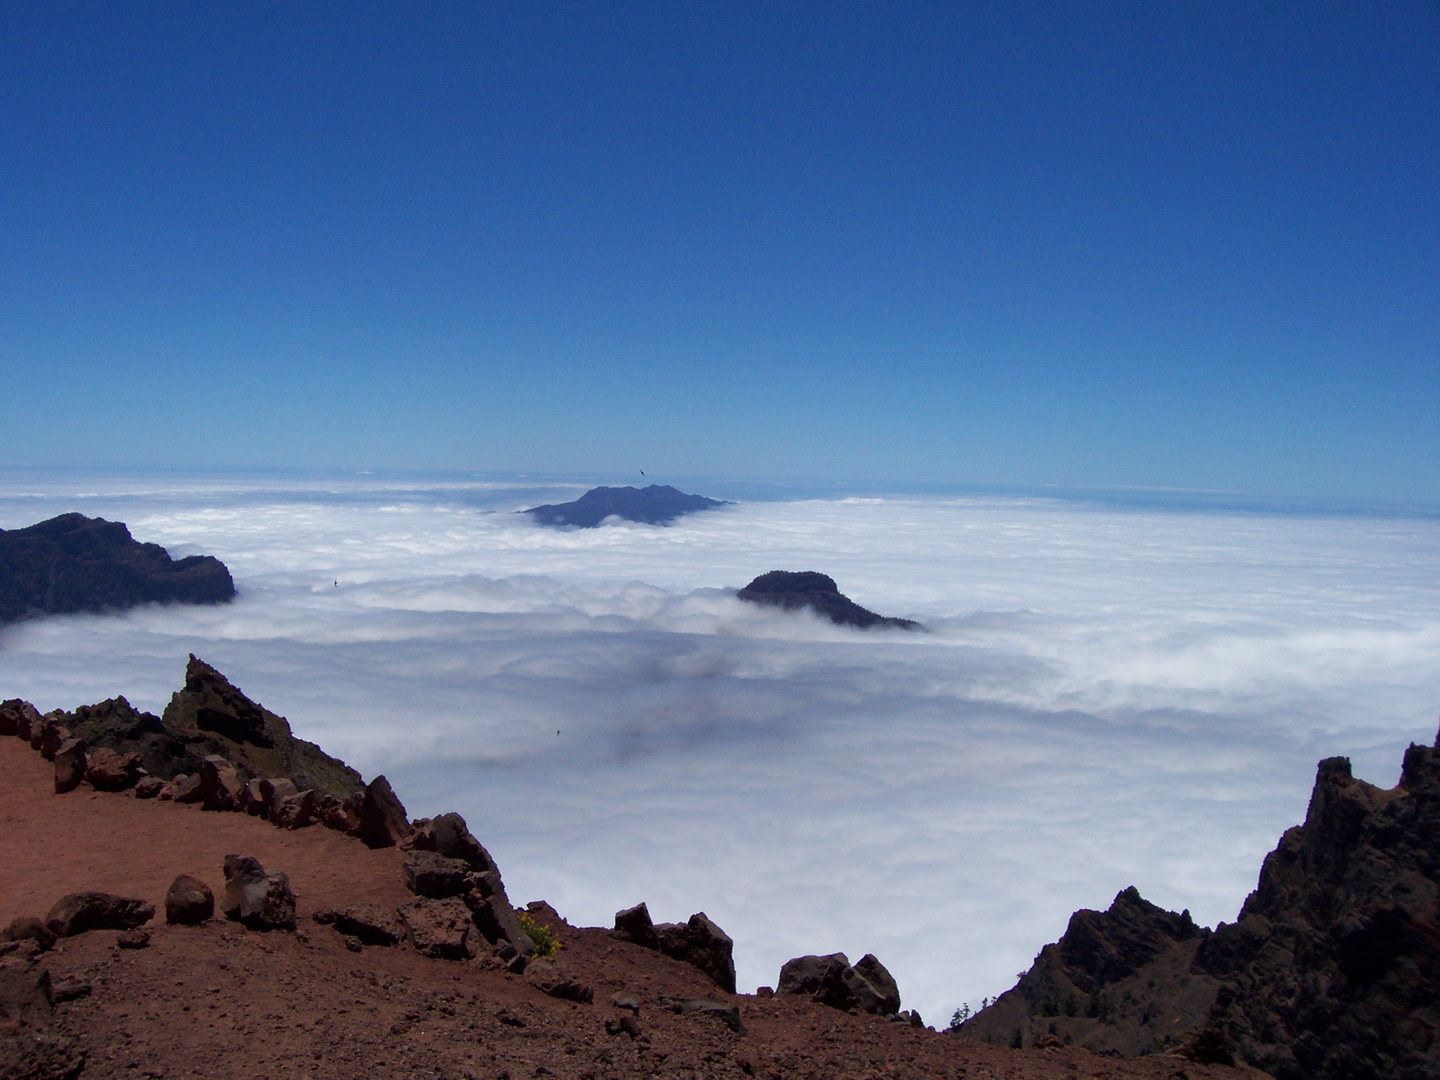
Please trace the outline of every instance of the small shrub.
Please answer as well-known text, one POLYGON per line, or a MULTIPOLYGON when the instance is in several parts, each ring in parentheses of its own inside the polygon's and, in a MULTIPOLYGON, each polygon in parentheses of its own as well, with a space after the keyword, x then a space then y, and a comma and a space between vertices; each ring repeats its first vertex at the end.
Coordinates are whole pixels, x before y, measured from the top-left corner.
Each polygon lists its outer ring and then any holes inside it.
POLYGON ((562 946, 558 937, 550 928, 548 924, 543 926, 536 923, 532 917, 527 913, 522 912, 519 916, 520 925, 522 929, 535 945, 538 957, 553 957, 562 946))

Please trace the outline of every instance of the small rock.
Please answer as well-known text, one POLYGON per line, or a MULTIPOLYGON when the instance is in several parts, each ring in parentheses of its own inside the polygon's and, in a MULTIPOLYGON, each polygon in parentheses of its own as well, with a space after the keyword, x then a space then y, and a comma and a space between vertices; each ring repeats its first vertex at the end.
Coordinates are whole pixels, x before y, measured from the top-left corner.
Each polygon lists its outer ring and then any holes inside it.
POLYGON ((151 919, 155 913, 154 906, 142 900, 122 897, 97 891, 89 891, 66 895, 52 907, 45 920, 47 928, 59 938, 69 937, 95 930, 126 930, 135 929, 151 919))
POLYGON ((142 949, 149 946, 151 937, 149 932, 143 928, 122 932, 118 937, 116 943, 119 948, 129 950, 142 949))
POLYGON ((608 1019, 605 1023, 605 1029, 608 1034, 613 1035, 625 1034, 633 1039, 639 1037, 642 1029, 636 1016, 628 1014, 615 1019, 608 1019))
POLYGON ((538 959, 529 964, 525 971, 525 979, 550 997, 586 1004, 593 1004, 594 994, 593 988, 580 981, 554 959, 538 959))
POLYGON ((226 885, 221 907, 227 918, 259 930, 295 930, 295 898, 288 883, 288 877, 281 871, 267 871, 255 858, 244 855, 227 855, 224 864, 226 885))
POLYGON ((54 761, 54 789, 56 793, 65 793, 75 790, 85 777, 87 766, 87 744, 83 738, 69 738, 50 756, 54 761))
POLYGON ((710 999, 696 998, 674 999, 671 1004, 672 1010, 683 1015, 697 1015, 713 1017, 720 1020, 737 1034, 744 1035, 746 1030, 741 1020, 738 1006, 710 999))
POLYGON ((0 933, 0 940, 14 942, 29 940, 35 941, 40 951, 47 951, 54 943, 57 937, 41 920, 33 917, 17 917, 11 922, 7 929, 0 933))
POLYGON ((1058 1049, 1063 1048, 1063 1042, 1056 1034, 1047 1032, 1039 1036, 1035 1043, 1035 1048, 1040 1049, 1058 1049))
POLYGON ((93 987, 89 981, 81 978, 70 978, 64 980, 56 981, 51 988, 51 995, 54 1002, 58 1004, 81 999, 90 995, 93 987))
POLYGON ((623 993, 612 996, 611 1003, 614 1007, 628 1011, 637 1016, 639 1015, 641 1004, 638 998, 632 994, 623 993))
POLYGON ((181 874, 175 879, 167 892, 165 906, 167 923, 181 925, 200 925, 214 916, 214 895, 208 885, 196 878, 181 874))
POLYGON ((150 799, 157 798, 166 785, 157 777, 149 775, 139 777, 135 785, 134 792, 136 799, 150 799))

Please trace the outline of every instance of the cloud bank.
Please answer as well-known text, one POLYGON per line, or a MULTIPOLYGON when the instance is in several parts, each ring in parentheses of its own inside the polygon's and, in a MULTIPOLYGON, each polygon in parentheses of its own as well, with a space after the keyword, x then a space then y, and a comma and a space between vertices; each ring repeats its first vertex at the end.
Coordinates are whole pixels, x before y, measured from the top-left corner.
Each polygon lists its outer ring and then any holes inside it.
POLYGON ((645 899, 658 919, 682 919, 702 907, 734 936, 741 987, 774 982, 781 962, 802 952, 876 952, 897 976, 907 1003, 940 1023, 957 1004, 1005 989, 1077 906, 1103 907, 1125 885, 1209 923, 1233 917, 1280 832, 1301 819, 1318 757, 1350 753, 1361 776, 1391 785, 1406 742, 1434 739, 1440 660, 1440 524, 1423 520, 1298 517, 1097 508, 1032 499, 901 498, 742 503, 659 527, 621 525, 573 532, 539 528, 514 510, 575 492, 490 484, 242 478, 176 481, 65 476, 0 483, 0 525, 13 528, 68 509, 126 520, 137 538, 226 560, 241 596, 224 608, 143 608, 122 615, 49 618, 0 631, 0 693, 64 708, 119 693, 157 712, 179 684, 186 652, 199 653, 309 737, 367 773, 386 772, 415 816, 458 808, 500 862, 516 899, 546 897, 572 920, 607 925, 614 910, 645 899), (768 569, 822 569, 864 607, 925 622, 929 633, 858 632, 739 602, 728 592, 768 569))

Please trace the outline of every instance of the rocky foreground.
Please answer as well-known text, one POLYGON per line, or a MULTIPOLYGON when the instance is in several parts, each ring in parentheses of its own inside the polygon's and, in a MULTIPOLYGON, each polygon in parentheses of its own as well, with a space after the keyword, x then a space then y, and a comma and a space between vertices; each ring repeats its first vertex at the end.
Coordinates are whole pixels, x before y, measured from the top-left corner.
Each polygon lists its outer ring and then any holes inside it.
POLYGON ((0 708, 0 1078, 125 1077, 540 1077, 993 1078, 1222 1078, 1256 1074, 1166 1054, 1131 1060, 1102 1057, 1051 1038, 1035 1049, 1015 1050, 935 1031, 901 1009, 900 990, 876 957, 802 956, 784 965, 773 991, 736 995, 731 940, 701 911, 682 922, 655 924, 643 903, 617 914, 614 928, 576 928, 542 901, 514 906, 493 859, 457 814, 412 822, 382 776, 348 790, 298 786, 293 776, 251 775, 263 761, 298 760, 321 782, 347 774, 324 770, 319 748, 297 758, 289 731, 211 668, 192 657, 184 689, 161 720, 137 722, 139 749, 129 749, 102 725, 106 746, 88 743, 86 709, 42 715, 23 701, 0 708), (156 774, 143 762, 182 761, 226 746, 236 757, 207 753, 194 773, 156 774))
POLYGON ((1176 914, 1147 903, 1133 887, 1121 892, 1107 911, 1076 911, 1060 941, 1045 947, 1017 986, 963 1025, 964 1033, 996 1042, 1030 1045, 1047 1035, 1100 1051, 1132 1055, 1181 1048, 1192 1058, 1257 1065, 1281 1080, 1434 1080, 1440 1073, 1440 753, 1440 737, 1434 747, 1410 746, 1398 786, 1385 791, 1354 777, 1347 758, 1322 760, 1304 824, 1288 830, 1263 864, 1258 883, 1234 922, 1211 930, 1196 926, 1187 912, 1176 914))
POLYGON ((0 624, 36 615, 120 610, 151 602, 221 603, 235 597, 234 581, 225 565, 213 556, 191 556, 175 561, 161 545, 134 541, 125 524, 70 512, 26 528, 0 531, 0 624))

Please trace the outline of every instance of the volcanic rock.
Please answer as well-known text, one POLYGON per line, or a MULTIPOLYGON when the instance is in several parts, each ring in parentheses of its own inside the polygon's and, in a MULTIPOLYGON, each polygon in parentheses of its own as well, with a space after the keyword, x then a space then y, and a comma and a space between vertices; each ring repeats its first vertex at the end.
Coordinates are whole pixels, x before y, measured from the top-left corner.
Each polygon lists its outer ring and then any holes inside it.
POLYGON ((807 608, 837 624, 865 629, 876 627, 914 630, 922 627, 913 620, 881 616, 858 605, 839 592, 835 581, 827 575, 813 571, 791 572, 777 570, 758 576, 735 594, 742 600, 788 610, 807 608))
POLYGON ((44 717, 38 730, 32 728, 31 748, 37 749, 43 758, 53 761, 60 747, 75 735, 67 725, 69 717, 61 711, 57 710, 44 717))
POLYGON ((40 919, 33 917, 16 917, 5 930, 0 933, 0 941, 9 941, 13 942, 31 940, 35 941, 40 952, 51 948, 57 937, 40 919))
POLYGON ((97 930, 128 930, 138 928, 154 916, 155 908, 142 899, 127 898, 96 891, 88 891, 63 896, 51 909, 45 919, 46 927, 59 939, 97 930))
POLYGON ((869 1014, 894 1016, 899 1012, 900 996, 895 980, 873 954, 868 954, 852 966, 844 952, 826 955, 811 955, 792 959, 782 966, 776 989, 777 993, 808 995, 818 1002, 843 1010, 856 1009, 869 1014))
POLYGON ((408 835, 410 826, 403 806, 384 776, 380 774, 365 787, 363 798, 358 809, 358 823, 356 834, 370 848, 390 847, 398 844, 408 835))
POLYGON ((272 815, 271 820, 277 827, 293 830, 308 827, 316 822, 316 803, 317 793, 312 790, 305 790, 280 800, 272 815))
POLYGON ((711 1017, 719 1020, 738 1035, 746 1035, 746 1030, 741 1019, 738 1005, 702 998, 678 998, 664 1001, 671 1010, 682 1015, 711 1017))
POLYGON ((1017 986, 960 1027, 962 1033, 994 1041, 1011 1040, 1015 1031, 1028 1044, 1047 1028, 1092 1049, 1132 1054, 1168 1049, 1202 1063, 1244 1062, 1283 1080, 1337 1080, 1358 1076, 1402 1080, 1440 1076, 1440 933, 1435 925, 1440 888, 1440 745, 1412 746, 1406 752, 1399 786, 1386 791, 1354 778, 1348 758, 1322 760, 1304 823, 1287 831, 1264 862, 1258 884, 1233 924, 1220 924, 1213 932, 1195 927, 1186 912, 1175 915, 1145 902, 1133 888, 1122 891, 1108 912, 1077 911, 1060 942, 1045 947, 1017 986))
POLYGON ((734 994, 736 985, 732 939, 702 912, 693 914, 686 924, 660 924, 655 927, 661 951, 674 959, 689 963, 709 976, 725 991, 734 994))
POLYGON ((462 895, 468 888, 466 877, 470 871, 466 863, 454 858, 448 858, 434 851, 412 850, 405 853, 402 868, 406 886, 417 895, 434 899, 442 899, 462 895))
POLYGON ((491 855, 470 832, 464 818, 459 813, 451 812, 429 819, 420 819, 414 823, 401 846, 413 850, 434 852, 447 858, 462 861, 468 870, 478 873, 498 873, 498 867, 491 855))
POLYGON ((82 738, 71 738, 66 741, 53 756, 54 760, 54 789, 57 794, 70 792, 76 789, 84 779, 87 768, 87 742, 82 738))
POLYGON ((0 1077, 22 1080, 70 1080, 80 1074, 85 1062, 85 1056, 77 1041, 53 1031, 53 997, 49 971, 28 965, 0 966, 0 1077))
POLYGON ((165 902, 166 920, 168 924, 187 925, 200 925, 214 916, 214 894, 207 884, 191 876, 182 874, 177 877, 167 891, 165 902))
POLYGON ((0 734, 10 734, 28 742, 30 740, 33 728, 41 722, 41 716, 32 704, 21 699, 6 699, 0 706, 0 711, 9 715, 10 719, 0 716, 0 734), (7 731, 6 728, 9 723, 13 723, 13 728, 7 731))
POLYGON ((95 789, 103 791, 120 791, 135 785, 140 773, 140 757, 136 752, 120 753, 106 747, 99 747, 88 755, 85 779, 95 789))
POLYGON ((173 788, 171 795, 173 801, 187 804, 200 802, 203 797, 202 779, 199 774, 177 776, 172 782, 173 788))
POLYGON ((400 907, 399 916, 414 948, 423 955, 431 958, 457 960, 469 958, 474 952, 475 927, 470 910, 464 902, 455 899, 437 900, 422 898, 400 907))
POLYGON ((638 523, 664 525, 685 514, 723 506, 727 503, 697 495, 684 493, 668 485, 650 485, 641 490, 630 486, 616 488, 598 487, 587 492, 578 499, 565 504, 546 504, 523 511, 544 525, 590 528, 599 526, 606 518, 615 517, 638 523))
POLYGON ((646 904, 642 902, 634 907, 617 912, 614 921, 614 933, 617 937, 648 949, 656 950, 660 949, 660 942, 646 904))
POLYGON ((233 764, 219 755, 209 755, 201 762, 199 796, 204 809, 214 811, 228 811, 238 809, 239 795, 244 785, 240 779, 233 764))
POLYGON ((257 930, 295 929, 295 897, 290 888, 287 875, 280 871, 267 871, 255 858, 244 855, 227 855, 224 862, 225 890, 221 906, 226 917, 257 930))
POLYGON ((159 777, 143 775, 136 782, 134 790, 136 799, 150 799, 157 798, 165 785, 159 777))
POLYGON ((524 970, 525 979, 548 996, 584 1004, 592 1004, 594 999, 594 989, 579 979, 557 960, 546 958, 533 961, 524 970))
POLYGON ((234 581, 223 563, 211 556, 190 556, 175 562, 159 544, 135 542, 125 524, 68 513, 19 530, 0 530, 0 624, 33 615, 118 610, 149 602, 220 603, 234 598, 234 581))
POLYGON ((332 926, 341 934, 358 939, 363 944, 375 946, 390 946, 396 944, 407 931, 394 913, 376 904, 370 903, 361 903, 337 910, 328 908, 316 912, 313 918, 318 923, 332 926))
POLYGON ((147 948, 150 943, 150 934, 148 930, 142 929, 136 929, 122 932, 115 941, 118 948, 132 950, 147 948))

